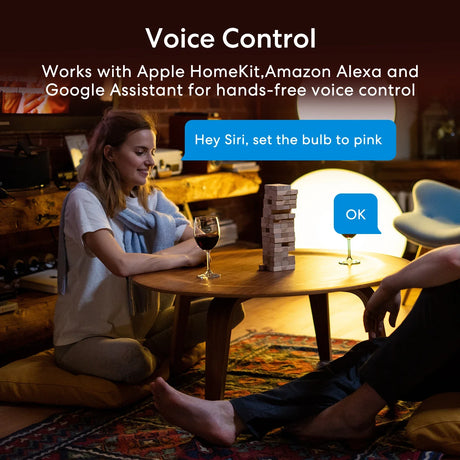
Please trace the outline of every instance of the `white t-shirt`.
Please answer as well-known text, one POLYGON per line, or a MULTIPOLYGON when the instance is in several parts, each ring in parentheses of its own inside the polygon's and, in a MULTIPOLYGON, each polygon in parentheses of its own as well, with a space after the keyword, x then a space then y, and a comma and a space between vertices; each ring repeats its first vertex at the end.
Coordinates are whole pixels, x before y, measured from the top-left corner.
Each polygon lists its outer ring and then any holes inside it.
MULTIPOLYGON (((139 338, 135 325, 135 320, 130 316, 126 279, 112 274, 98 258, 94 256, 84 244, 83 234, 103 229, 109 229, 121 248, 125 249, 123 239, 123 227, 118 221, 108 217, 97 197, 89 190, 81 188, 73 191, 67 202, 65 209, 65 223, 64 230, 68 264, 67 281, 65 293, 58 296, 55 310, 54 325, 54 346, 67 345, 92 336, 139 338)), ((159 199, 166 199, 161 191, 156 190, 149 197, 149 209, 155 210, 159 199)), ((127 197, 127 206, 138 213, 146 213, 136 198, 127 197)), ((176 242, 180 239, 186 227, 182 222, 176 226, 175 235, 176 242)), ((150 238, 146 237, 147 245, 150 238)))

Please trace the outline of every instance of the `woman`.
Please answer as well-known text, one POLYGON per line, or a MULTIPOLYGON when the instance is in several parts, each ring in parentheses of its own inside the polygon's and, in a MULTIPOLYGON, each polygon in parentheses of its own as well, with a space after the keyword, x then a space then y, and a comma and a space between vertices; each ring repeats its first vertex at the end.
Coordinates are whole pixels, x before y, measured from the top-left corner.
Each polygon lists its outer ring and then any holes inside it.
MULTIPOLYGON (((185 266, 194 266, 203 262, 204 253, 193 240, 193 228, 173 203, 166 198, 162 192, 151 187, 147 181, 154 162, 153 157, 156 141, 153 125, 148 119, 135 112, 112 110, 106 114, 96 128, 89 145, 88 153, 79 172, 80 183, 68 194, 63 205, 60 230, 58 274, 59 294, 56 306, 54 340, 56 361, 59 366, 73 372, 90 374, 116 381, 132 383, 140 382, 152 374, 156 366, 156 356, 168 354, 173 316, 173 296, 147 292, 129 287, 127 277, 136 274, 185 266)), ((192 347, 205 339, 205 321, 209 298, 192 303, 186 346, 192 347)), ((238 321, 243 315, 241 310, 238 321)))

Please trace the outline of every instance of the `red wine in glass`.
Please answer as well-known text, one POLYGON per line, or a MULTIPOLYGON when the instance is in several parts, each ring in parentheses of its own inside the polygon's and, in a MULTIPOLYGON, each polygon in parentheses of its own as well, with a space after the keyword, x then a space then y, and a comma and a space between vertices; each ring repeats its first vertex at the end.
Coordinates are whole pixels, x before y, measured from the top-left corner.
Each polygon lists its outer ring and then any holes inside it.
POLYGON ((211 279, 220 277, 220 275, 211 271, 211 262, 210 251, 214 248, 218 241, 220 236, 220 230, 219 221, 216 216, 199 216, 194 218, 194 234, 195 240, 200 248, 206 251, 206 262, 207 268, 204 273, 197 275, 200 279, 211 279))
POLYGON ((195 239, 199 247, 204 250, 210 250, 214 248, 217 243, 219 239, 219 235, 216 233, 209 233, 211 234, 207 234, 197 235, 196 234, 195 239))
POLYGON ((346 265, 353 265, 358 264, 361 262, 358 260, 353 258, 351 254, 351 239, 355 237, 357 235, 355 234, 343 234, 347 241, 347 256, 345 260, 343 260, 339 261, 339 264, 346 265))

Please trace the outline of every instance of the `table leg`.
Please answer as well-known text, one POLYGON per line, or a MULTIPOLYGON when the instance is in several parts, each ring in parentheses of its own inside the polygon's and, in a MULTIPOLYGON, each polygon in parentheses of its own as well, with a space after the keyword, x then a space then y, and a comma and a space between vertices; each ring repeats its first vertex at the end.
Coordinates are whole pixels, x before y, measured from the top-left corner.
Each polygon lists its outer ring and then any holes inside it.
POLYGON ((350 292, 360 298, 364 305, 366 305, 366 304, 374 292, 374 290, 370 287, 366 287, 368 288, 363 288, 355 290, 350 292))
POLYGON ((318 350, 319 358, 321 362, 327 362, 331 360, 331 348, 330 325, 329 310, 328 293, 324 294, 318 294, 310 295, 309 297, 315 332, 318 350))
POLYGON ((173 372, 180 368, 181 360, 184 350, 184 341, 189 318, 190 303, 193 298, 186 296, 181 296, 177 295, 175 300, 174 321, 171 346, 171 370, 173 372))
POLYGON ((231 324, 232 314, 234 307, 241 300, 233 298, 214 298, 209 307, 207 319, 207 337, 206 344, 205 397, 209 400, 214 400, 223 399, 224 395, 228 361, 231 332, 231 324))

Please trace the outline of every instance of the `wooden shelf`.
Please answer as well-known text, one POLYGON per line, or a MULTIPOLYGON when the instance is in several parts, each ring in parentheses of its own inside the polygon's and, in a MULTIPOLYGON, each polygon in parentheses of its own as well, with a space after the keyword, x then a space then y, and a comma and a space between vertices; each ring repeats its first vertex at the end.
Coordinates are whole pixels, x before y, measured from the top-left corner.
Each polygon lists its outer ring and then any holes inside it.
POLYGON ((245 173, 218 172, 202 175, 192 175, 172 176, 172 177, 155 181, 156 185, 176 204, 183 204, 206 200, 234 197, 247 195, 257 193, 261 184, 261 180, 257 172, 245 173))
MULTIPOLYGON (((240 196, 257 193, 261 182, 258 173, 245 173, 218 172, 204 175, 181 175, 155 180, 155 184, 176 204, 181 205, 199 201, 240 196)), ((12 198, 3 200, 3 205, 0 209, 0 235, 58 226, 62 204, 67 192, 60 190, 54 186, 49 186, 42 189, 16 192, 11 192, 12 198)))
POLYGON ((374 178, 390 190, 399 189, 411 190, 414 184, 421 179, 431 179, 458 187, 460 186, 460 160, 394 160, 383 162, 376 162, 374 165, 374 178))
POLYGON ((0 315, 0 365, 24 357, 52 346, 53 320, 55 304, 57 296, 52 294, 47 294, 32 290, 23 292, 17 296, 16 300, 19 306, 18 311, 13 313, 7 313, 0 315))
POLYGON ((41 228, 59 226, 60 211, 64 199, 67 192, 61 191, 52 185, 39 190, 35 190, 15 192, 11 192, 12 198, 3 199, 3 205, 0 209, 0 234, 7 234, 25 231, 36 230, 41 228))

